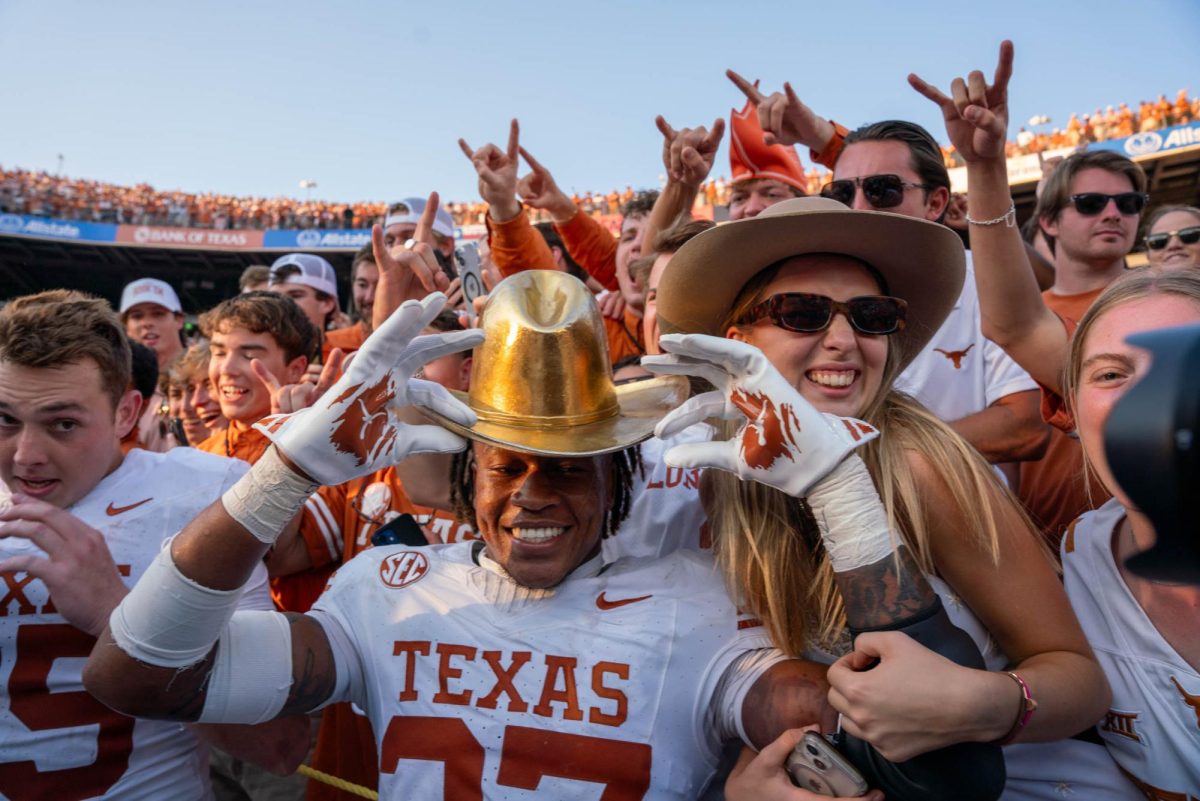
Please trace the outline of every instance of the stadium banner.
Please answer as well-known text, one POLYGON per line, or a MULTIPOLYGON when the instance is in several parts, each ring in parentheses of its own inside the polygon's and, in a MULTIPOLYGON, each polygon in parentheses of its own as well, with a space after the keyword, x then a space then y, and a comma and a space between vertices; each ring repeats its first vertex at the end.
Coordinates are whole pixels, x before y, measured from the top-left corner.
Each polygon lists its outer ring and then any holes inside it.
POLYGON ((251 230, 223 230, 192 228, 161 227, 122 224, 117 226, 116 243, 150 247, 171 247, 213 249, 260 250, 263 246, 263 232, 251 230))
POLYGON ((267 249, 296 250, 314 250, 325 249, 356 250, 371 242, 371 229, 292 229, 270 230, 264 232, 261 246, 267 249))
POLYGON ((1131 158, 1154 155, 1160 153, 1200 145, 1200 120, 1189 123, 1156 130, 1141 132, 1128 137, 1090 144, 1089 149, 1116 151, 1131 158))
POLYGON ((0 215, 0 235, 8 235, 83 242, 115 242, 117 234, 117 225, 53 219, 49 218, 4 213, 0 215))

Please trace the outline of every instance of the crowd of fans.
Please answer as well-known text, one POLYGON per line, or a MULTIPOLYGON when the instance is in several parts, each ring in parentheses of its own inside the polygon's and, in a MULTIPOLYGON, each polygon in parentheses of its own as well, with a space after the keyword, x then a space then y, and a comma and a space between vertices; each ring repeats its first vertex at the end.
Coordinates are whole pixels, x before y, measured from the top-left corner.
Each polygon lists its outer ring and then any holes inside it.
MULTIPOLYGON (((147 184, 124 186, 17 169, 0 169, 0 211, 88 222, 223 229, 342 229, 367 228, 383 221, 388 205, 383 202, 336 203, 320 200, 249 197, 157 190, 147 184)), ((1072 113, 1065 127, 1042 131, 1020 128, 1005 150, 1009 157, 1119 138, 1200 119, 1200 98, 1190 99, 1186 90, 1180 90, 1173 103, 1163 94, 1155 102, 1141 101, 1135 113, 1126 103, 1088 114, 1072 113)), ((593 216, 617 216, 636 192, 628 184, 624 190, 576 193, 572 197, 577 206, 593 216)), ((486 203, 453 201, 443 204, 457 225, 483 224, 487 210, 486 203)), ((706 181, 695 202, 700 207, 729 206, 730 180, 720 177, 706 181)), ((816 165, 805 174, 806 192, 815 195, 831 175, 816 165)), ((951 144, 940 148, 948 168, 963 164, 951 144)), ((537 222, 549 218, 535 212, 537 222)))
POLYGON ((200 314, 199 338, 184 340, 185 313, 171 281, 146 277, 126 285, 117 308, 69 288, 13 299, 0 314, 0 711, 0 796, 8 798, 398 798, 583 797, 703 799, 942 798, 1127 800, 1200 798, 1200 588, 1131 572, 1123 559, 1156 541, 1182 565, 1186 554, 1115 481, 1105 446, 1114 403, 1148 371, 1149 359, 1127 336, 1200 321, 1200 208, 1156 202, 1140 166, 1115 151, 1085 150, 1045 166, 1031 226, 1018 230, 1005 160, 1015 154, 1091 142, 1197 118, 1188 97, 1075 118, 1060 132, 1007 143, 1012 43, 1003 43, 995 85, 955 83, 957 100, 912 75, 912 88, 939 107, 950 147, 913 122, 889 119, 850 130, 810 110, 786 82, 774 93, 729 72, 747 105, 711 127, 675 128, 659 117, 665 178, 661 190, 571 194, 522 146, 516 119, 504 144, 460 145, 478 181, 480 200, 446 204, 456 224, 488 225, 477 249, 461 248, 435 199, 349 205, 154 192, 14 170, 0 176, 0 211, 117 223, 219 227, 355 227, 379 223, 351 263, 351 298, 339 298, 336 269, 321 256, 296 252, 245 270, 238 291, 200 314), (951 194, 950 162, 969 171, 968 194, 951 194), (730 179, 710 177, 727 134, 730 179), (1146 244, 1149 268, 1127 268, 1137 241, 1146 244), (729 222, 717 226, 703 207, 727 206, 729 222), (291 772, 307 760, 321 782, 291 772), (620 217, 616 236, 596 217, 620 217))

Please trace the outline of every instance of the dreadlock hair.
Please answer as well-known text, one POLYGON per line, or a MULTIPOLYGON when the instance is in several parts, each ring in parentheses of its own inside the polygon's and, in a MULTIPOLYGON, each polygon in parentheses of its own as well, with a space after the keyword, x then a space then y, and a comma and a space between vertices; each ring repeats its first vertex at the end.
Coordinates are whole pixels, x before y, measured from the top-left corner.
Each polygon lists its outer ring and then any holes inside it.
MULTIPOLYGON (((611 472, 613 491, 612 507, 606 512, 602 538, 613 536, 629 514, 632 502, 634 474, 644 479, 644 470, 639 446, 636 445, 610 454, 612 459, 611 472)), ((450 473, 450 499, 451 509, 459 521, 470 524, 474 529, 478 529, 474 506, 476 465, 473 447, 469 447, 453 456, 450 473)))

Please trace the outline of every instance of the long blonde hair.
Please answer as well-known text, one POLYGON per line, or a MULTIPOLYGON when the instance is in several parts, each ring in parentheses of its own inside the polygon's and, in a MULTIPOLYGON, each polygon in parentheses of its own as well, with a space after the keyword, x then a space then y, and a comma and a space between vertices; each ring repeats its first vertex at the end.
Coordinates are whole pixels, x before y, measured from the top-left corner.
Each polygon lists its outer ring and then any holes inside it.
MULTIPOLYGON (((845 609, 810 512, 804 502, 758 482, 744 481, 729 473, 711 469, 702 476, 701 494, 713 534, 713 550, 735 597, 766 626, 776 646, 796 657, 812 645, 836 649, 845 629, 845 609)), ((1000 513, 1008 502, 1016 508, 1016 500, 997 480, 992 468, 968 443, 911 397, 891 388, 900 368, 898 349, 889 347, 880 388, 859 416, 879 429, 884 435, 856 451, 865 462, 883 501, 892 531, 899 536, 925 574, 935 573, 928 524, 937 511, 929 508, 907 462, 910 450, 922 454, 961 509, 968 510, 978 525, 964 535, 964 546, 976 547, 994 563, 999 559, 1000 513)), ((721 328, 726 331, 760 300, 782 263, 760 272, 743 288, 721 328)), ((1037 538, 1031 524, 1022 515, 1031 537, 1037 538)), ((736 426, 730 424, 724 433, 731 436, 736 426)))

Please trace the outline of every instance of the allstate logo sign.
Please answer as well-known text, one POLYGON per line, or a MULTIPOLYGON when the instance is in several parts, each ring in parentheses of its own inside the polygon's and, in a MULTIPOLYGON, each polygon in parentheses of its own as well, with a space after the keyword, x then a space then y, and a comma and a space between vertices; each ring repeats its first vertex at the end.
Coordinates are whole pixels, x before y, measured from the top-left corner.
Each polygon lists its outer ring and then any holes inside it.
POLYGON ((1133 156, 1147 155, 1158 151, 1162 148, 1163 142, 1161 135, 1153 131, 1131 135, 1124 144, 1124 148, 1128 155, 1133 156))
POLYGON ((320 247, 322 239, 320 232, 313 230, 303 230, 297 236, 297 242, 300 247, 307 248, 320 247))
POLYGON ((21 232, 24 227, 23 219, 19 216, 14 214, 0 214, 0 231, 11 232, 21 232))

